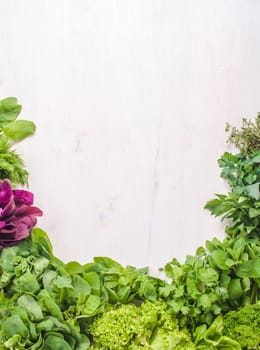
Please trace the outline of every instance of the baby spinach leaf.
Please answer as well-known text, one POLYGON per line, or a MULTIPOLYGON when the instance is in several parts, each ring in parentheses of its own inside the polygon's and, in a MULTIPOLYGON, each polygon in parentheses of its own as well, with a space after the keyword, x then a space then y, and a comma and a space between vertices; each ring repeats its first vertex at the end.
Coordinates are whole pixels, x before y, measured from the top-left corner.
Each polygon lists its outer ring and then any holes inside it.
POLYGON ((47 336, 44 342, 43 348, 41 349, 46 350, 72 350, 72 348, 70 346, 64 339, 61 335, 62 334, 51 334, 47 336))
POLYGON ((30 317, 32 321, 39 321, 43 319, 43 315, 41 309, 39 305, 34 298, 30 295, 23 294, 23 295, 18 298, 17 302, 18 306, 23 307, 26 311, 30 317))

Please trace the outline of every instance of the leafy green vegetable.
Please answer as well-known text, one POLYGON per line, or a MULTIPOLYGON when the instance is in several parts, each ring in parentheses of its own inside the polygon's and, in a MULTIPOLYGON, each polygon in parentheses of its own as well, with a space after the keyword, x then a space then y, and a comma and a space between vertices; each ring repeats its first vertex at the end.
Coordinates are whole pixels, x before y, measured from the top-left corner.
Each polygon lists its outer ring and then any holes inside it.
POLYGON ((3 249, 0 258, 0 287, 3 291, 0 295, 0 350, 3 343, 3 350, 15 347, 19 349, 53 349, 65 348, 73 350, 84 350, 88 348, 91 341, 88 335, 88 328, 95 316, 103 313, 107 306, 118 302, 125 303, 133 302, 137 304, 141 303, 143 299, 156 300, 158 296, 157 289, 158 284, 163 285, 164 282, 152 277, 148 276, 147 269, 137 269, 133 267, 124 267, 110 258, 100 257, 95 258, 93 262, 83 266, 75 262, 65 264, 54 256, 51 244, 45 232, 39 229, 33 229, 30 236, 25 240, 14 246, 3 249), (7 329, 14 329, 11 334, 7 329))
POLYGON ((205 324, 197 327, 194 334, 195 338, 195 344, 197 350, 212 350, 216 349, 223 350, 221 349, 232 350, 240 350, 241 348, 240 344, 234 340, 230 337, 223 335, 223 329, 224 327, 223 318, 220 314, 208 328, 205 324))
MULTIPOLYGON (((233 193, 240 195, 245 195, 253 198, 257 200, 259 197, 250 193, 250 187, 255 186, 256 190, 255 191, 259 190, 260 174, 259 163, 260 165, 260 150, 257 150, 249 154, 239 153, 235 155, 227 152, 224 153, 218 162, 219 165, 222 170, 221 175, 222 178, 226 179, 231 187, 233 193)), ((255 192, 252 189, 251 192, 255 192)))
POLYGON ((205 208, 209 210, 213 215, 222 217, 222 221, 228 219, 229 221, 226 227, 226 232, 229 236, 234 237, 238 235, 253 237, 259 238, 260 234, 260 166, 259 162, 260 158, 260 151, 258 150, 249 154, 244 154, 240 153, 235 155, 226 152, 219 160, 219 164, 222 169, 221 176, 226 179, 231 187, 232 191, 226 195, 217 195, 216 199, 211 200, 206 203, 205 208))
POLYGON ((82 297, 83 293, 81 289, 76 285, 74 290, 72 285, 73 281, 72 276, 67 273, 62 262, 53 256, 51 245, 47 236, 41 229, 34 229, 29 238, 14 246, 3 249, 0 258, 0 286, 2 289, 0 296, 0 349, 29 349, 33 350, 40 349, 63 349, 74 350, 87 349, 90 344, 90 341, 85 333, 81 331, 80 322, 75 318, 66 319, 66 308, 70 307, 64 301, 63 297, 67 289, 73 289, 75 298, 71 303, 76 303, 77 298, 82 297))
POLYGON ((148 301, 143 303, 138 307, 133 304, 115 306, 114 308, 109 307, 104 313, 96 317, 89 330, 93 337, 93 344, 89 349, 119 350, 130 349, 134 350, 141 349, 154 349, 167 350, 174 349, 191 350, 195 348, 188 333, 185 329, 179 330, 178 323, 174 318, 167 310, 167 305, 161 302, 152 303, 148 301))
POLYGON ((260 347, 260 303, 252 305, 247 305, 238 310, 228 312, 224 317, 224 328, 223 333, 228 336, 236 340, 240 343, 242 348, 251 349, 255 349, 260 347))
POLYGON ((198 248, 195 256, 188 256, 184 264, 180 264, 175 258, 165 266, 164 270, 167 276, 171 281, 171 285, 166 285, 159 288, 159 295, 166 301, 173 313, 177 315, 180 320, 180 324, 184 325, 193 330, 199 325, 205 323, 209 325, 213 322, 214 318, 219 314, 238 307, 248 302, 252 303, 256 301, 259 295, 260 288, 259 283, 259 270, 260 248, 258 239, 249 239, 241 237, 242 238, 227 238, 222 242, 215 238, 211 241, 206 242, 206 249, 202 247, 198 248))

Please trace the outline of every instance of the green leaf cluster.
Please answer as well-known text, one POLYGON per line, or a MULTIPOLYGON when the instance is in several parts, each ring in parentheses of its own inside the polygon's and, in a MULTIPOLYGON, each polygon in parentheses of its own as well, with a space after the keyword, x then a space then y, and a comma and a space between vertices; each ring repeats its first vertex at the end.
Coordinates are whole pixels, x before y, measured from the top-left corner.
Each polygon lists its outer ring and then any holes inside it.
POLYGON ((223 333, 229 337, 231 337, 239 342, 243 348, 248 349, 260 349, 260 303, 258 303, 251 305, 247 305, 243 307, 238 310, 229 312, 224 316, 224 326, 223 333))
POLYGON ((8 97, 0 101, 0 180, 7 178, 15 185, 19 184, 28 185, 28 173, 21 157, 13 150, 10 148, 16 143, 35 133, 35 125, 33 122, 25 120, 16 120, 20 113, 22 108, 17 102, 17 99, 13 97, 8 97))
POLYGON ((167 277, 171 280, 171 284, 160 288, 159 289, 160 296, 167 302, 170 308, 178 316, 181 325, 185 325, 193 330, 197 326, 204 323, 210 325, 216 316, 229 310, 233 310, 241 305, 254 302, 259 298, 260 284, 260 249, 258 239, 247 239, 242 237, 238 239, 227 238, 222 242, 215 238, 211 241, 206 241, 206 249, 202 247, 198 248, 195 256, 187 256, 185 263, 183 265, 174 259, 165 266, 164 270, 167 277))
POLYGON ((64 284, 68 287, 70 278, 65 269, 64 264, 53 256, 51 244, 46 234, 39 229, 35 229, 29 238, 15 246, 4 249, 0 256, 0 286, 1 290, 0 303, 0 349, 29 349, 33 350, 40 349, 49 349, 56 350, 63 349, 68 350, 77 349, 79 350, 88 348, 90 342, 86 335, 82 334, 78 323, 69 322, 64 318, 62 300, 59 299, 65 287, 64 284))
POLYGON ((90 327, 90 332, 93 336, 93 344, 89 349, 102 350, 133 350, 144 349, 157 350, 155 349, 166 350, 172 349, 181 350, 193 350, 195 347, 187 330, 185 329, 179 329, 178 322, 167 309, 167 305, 162 302, 154 302, 146 301, 138 307, 133 304, 121 305, 117 305, 109 308, 103 313, 95 319, 93 323, 90 327))
MULTIPOLYGON (((206 241, 206 247, 198 248, 195 256, 187 256, 185 263, 181 265, 175 258, 163 268, 171 284, 160 288, 160 295, 168 304, 170 308, 178 317, 181 325, 185 325, 193 331, 202 324, 211 327, 213 320, 231 310, 236 310, 244 305, 256 303, 259 299, 260 289, 260 246, 259 242, 260 230, 260 146, 259 137, 260 115, 255 126, 252 122, 247 123, 248 129, 244 129, 239 140, 247 142, 248 148, 239 147, 243 150, 239 154, 224 153, 218 162, 221 169, 221 177, 227 181, 230 186, 231 190, 227 195, 218 194, 215 199, 208 201, 205 206, 213 215, 221 217, 227 224, 225 230, 228 236, 222 242, 215 238, 211 241, 206 241), (254 139, 250 144, 249 139, 250 134, 254 134, 254 139), (250 146, 255 145, 254 149, 250 146)), ((233 128, 233 137, 238 136, 238 130, 233 128)))
POLYGON ((94 317, 105 311, 107 306, 119 303, 134 303, 138 305, 144 300, 157 301, 158 284, 163 284, 164 282, 152 277, 148 276, 147 269, 137 269, 133 267, 124 267, 110 258, 98 257, 91 263, 82 265, 77 262, 70 262, 65 264, 53 255, 51 244, 46 234, 41 229, 34 229, 28 238, 15 246, 3 249, 0 256, 0 349, 53 349, 80 350, 89 348, 91 338, 88 334, 88 328, 94 317))
POLYGON ((256 151, 248 155, 240 153, 235 155, 226 152, 219 160, 219 164, 222 169, 221 176, 228 181, 232 191, 226 195, 218 194, 215 199, 208 201, 205 206, 214 216, 221 216, 222 221, 228 219, 228 222, 225 230, 228 236, 234 237, 239 235, 259 238, 260 234, 260 151, 256 151))
POLYGON ((259 200, 260 196, 259 190, 260 178, 260 149, 249 154, 240 153, 236 154, 225 152, 222 156, 218 161, 219 166, 222 170, 221 173, 221 177, 227 181, 231 188, 233 193, 239 195, 244 195, 256 200, 259 200))
POLYGON ((242 126, 240 129, 227 123, 226 127, 226 131, 230 133, 227 141, 232 144, 233 144, 245 154, 250 153, 253 151, 260 150, 260 114, 259 112, 255 121, 249 120, 245 118, 242 119, 242 126))
POLYGON ((226 349, 227 350, 241 350, 241 344, 234 339, 237 339, 228 336, 224 334, 224 324, 222 315, 218 315, 212 324, 208 327, 204 324, 197 327, 194 333, 194 341, 197 350, 213 350, 217 349, 222 350, 226 349))

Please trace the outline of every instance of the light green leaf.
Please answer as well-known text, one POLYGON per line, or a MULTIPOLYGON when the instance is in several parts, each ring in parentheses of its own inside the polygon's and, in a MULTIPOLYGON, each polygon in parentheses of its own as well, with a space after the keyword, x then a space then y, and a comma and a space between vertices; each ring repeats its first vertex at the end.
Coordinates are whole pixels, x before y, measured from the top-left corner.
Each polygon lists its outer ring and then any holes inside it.
POLYGON ((240 279, 232 279, 230 282, 228 289, 229 294, 229 298, 230 296, 231 300, 234 300, 239 299, 243 294, 243 290, 242 288, 240 279))
POLYGON ((40 321, 43 317, 42 312, 40 307, 37 303, 35 299, 30 295, 22 295, 17 301, 18 305, 24 308, 30 316, 32 320, 36 321, 40 321))
POLYGON ((73 288, 71 283, 71 279, 69 277, 63 276, 58 276, 56 280, 56 285, 59 289, 64 288, 73 288))
POLYGON ((73 286, 77 292, 80 292, 89 295, 91 290, 89 285, 87 281, 84 280, 84 279, 77 275, 76 274, 73 278, 72 282, 73 286))
POLYGON ((101 301, 100 297, 94 295, 90 295, 87 300, 85 306, 85 307, 83 311, 85 315, 90 316, 94 315, 97 309, 100 305, 101 301))
POLYGON ((225 251, 221 250, 214 250, 211 255, 213 260, 217 267, 218 267, 224 270, 228 268, 227 264, 226 266, 226 261, 228 257, 228 255, 225 251))
POLYGON ((257 200, 260 198, 259 184, 260 184, 258 181, 257 183, 250 185, 246 186, 247 191, 249 196, 257 200))
POLYGON ((260 209, 250 208, 249 211, 249 216, 250 218, 254 218, 258 216, 260 216, 260 209))
POLYGON ((37 253, 49 259, 54 256, 53 255, 52 250, 53 250, 52 245, 49 239, 47 234, 41 229, 37 228, 35 228, 31 231, 31 235, 30 235, 32 242, 32 252, 37 254, 37 253))
POLYGON ((44 272, 44 273, 42 277, 42 282, 44 289, 45 289, 49 292, 51 292, 53 288, 54 281, 55 281, 57 276, 57 272, 52 270, 51 270, 44 272))
POLYGON ((48 259, 44 257, 41 257, 37 259, 34 263, 34 270, 37 276, 40 276, 45 270, 49 264, 49 260, 48 259))
POLYGON ((26 338, 29 336, 29 332, 27 328, 21 319, 18 315, 14 315, 6 319, 2 325, 1 330, 6 338, 11 338, 12 336, 17 334, 24 338, 26 338))
POLYGON ((84 272, 83 266, 78 262, 76 261, 70 261, 72 262, 68 262, 65 266, 66 271, 70 274, 79 274, 84 272))
POLYGON ((27 292, 36 293, 40 290, 40 286, 38 281, 34 275, 28 270, 24 273, 24 274, 14 280, 12 289, 13 288, 16 292, 27 292))
POLYGON ((246 277, 251 278, 260 278, 260 259, 258 258, 250 260, 249 260, 238 266, 237 271, 236 269, 237 276, 244 278, 246 277))
POLYGON ((45 305, 50 313, 59 320, 62 321, 63 319, 63 315, 60 309, 60 308, 51 297, 47 290, 43 289, 42 289, 39 294, 40 301, 40 305, 43 304, 45 305))
POLYGON ((51 334, 47 336, 45 341, 44 343, 43 350, 72 350, 72 348, 70 346, 62 337, 51 334))
POLYGON ((22 107, 21 105, 17 104, 17 99, 14 97, 9 97, 0 101, 0 129, 7 124, 13 121, 17 118, 21 111, 22 107))
POLYGON ((87 272, 89 273, 84 273, 83 278, 84 276, 84 281, 85 279, 88 283, 92 290, 99 291, 100 287, 100 280, 98 274, 95 272, 87 272))
POLYGON ((36 129, 36 127, 34 123, 30 121, 22 120, 16 120, 14 121, 9 123, 3 127, 3 131, 5 135, 13 141, 18 142, 24 139, 29 136, 33 135, 36 129))
POLYGON ((94 262, 100 267, 102 271, 108 271, 121 272, 123 269, 122 265, 119 264, 119 263, 112 259, 108 257, 94 257, 94 262))
POLYGON ((258 155, 254 157, 253 160, 254 163, 260 163, 260 155, 258 155))

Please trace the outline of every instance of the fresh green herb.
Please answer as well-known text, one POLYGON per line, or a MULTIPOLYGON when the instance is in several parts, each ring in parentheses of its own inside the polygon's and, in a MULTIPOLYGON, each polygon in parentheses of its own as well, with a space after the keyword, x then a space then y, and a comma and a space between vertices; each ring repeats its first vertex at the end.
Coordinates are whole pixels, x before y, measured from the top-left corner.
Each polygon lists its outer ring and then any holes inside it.
POLYGON ((221 176, 226 179, 231 187, 232 191, 226 195, 216 195, 216 198, 207 202, 205 206, 213 215, 222 217, 222 220, 229 220, 225 230, 228 236, 234 237, 239 235, 258 238, 260 235, 260 191, 259 187, 260 183, 260 151, 255 151, 249 155, 241 154, 233 155, 229 153, 225 153, 219 160, 219 164, 222 169, 221 176))
POLYGON ((234 144, 238 148, 245 154, 249 153, 253 151, 260 150, 260 113, 258 113, 257 117, 255 122, 252 121, 245 118, 242 119, 242 125, 241 129, 236 128, 238 127, 233 126, 228 123, 226 127, 226 131, 231 133, 230 134, 227 142, 234 144))
POLYGON ((168 304, 173 313, 177 315, 180 320, 180 325, 186 325, 189 329, 193 330, 199 325, 204 323, 210 325, 218 314, 234 309, 247 303, 253 303, 258 300, 260 291, 259 283, 260 273, 260 251, 259 240, 255 239, 247 239, 242 237, 238 239, 227 238, 222 242, 215 238, 211 241, 206 241, 206 249, 202 247, 198 248, 195 256, 187 256, 185 263, 181 265, 175 258, 163 268, 167 277, 172 280, 171 285, 167 285, 159 288, 160 295, 168 304))
POLYGON ((260 196, 259 194, 260 174, 260 150, 252 152, 249 156, 242 153, 234 154, 236 155, 226 152, 224 153, 218 162, 221 169, 222 167, 221 177, 228 181, 233 193, 239 195, 244 195, 256 200, 259 200, 260 196))
POLYGON ((21 157, 13 150, 10 148, 16 143, 35 133, 35 126, 33 122, 25 120, 16 120, 20 113, 22 108, 21 105, 17 104, 17 98, 12 97, 0 100, 0 180, 10 179, 13 185, 21 184, 24 185, 28 185, 28 173, 21 157))
POLYGON ((0 180, 9 179, 15 185, 20 184, 24 185, 28 185, 28 172, 25 168, 24 162, 20 156, 13 150, 10 149, 10 145, 7 139, 0 138, 0 180))

